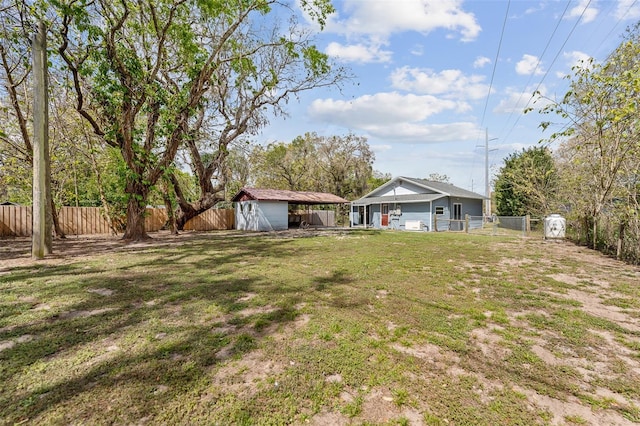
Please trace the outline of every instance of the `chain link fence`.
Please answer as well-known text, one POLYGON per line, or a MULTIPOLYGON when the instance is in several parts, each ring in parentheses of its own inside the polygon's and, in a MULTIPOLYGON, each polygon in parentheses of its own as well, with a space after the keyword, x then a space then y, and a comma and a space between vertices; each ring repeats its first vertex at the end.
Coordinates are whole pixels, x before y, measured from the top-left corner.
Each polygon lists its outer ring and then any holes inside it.
POLYGON ((498 216, 494 215, 490 217, 482 216, 467 216, 465 220, 466 230, 468 233, 489 235, 526 236, 531 232, 531 225, 532 221, 529 216, 498 216))

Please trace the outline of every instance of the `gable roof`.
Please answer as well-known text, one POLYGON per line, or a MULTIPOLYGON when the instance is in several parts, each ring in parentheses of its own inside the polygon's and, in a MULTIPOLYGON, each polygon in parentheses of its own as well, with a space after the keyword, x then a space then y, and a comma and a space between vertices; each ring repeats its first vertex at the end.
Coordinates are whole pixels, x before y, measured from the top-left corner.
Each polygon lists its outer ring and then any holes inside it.
POLYGON ((487 198, 480 194, 457 187, 453 184, 422 179, 400 176, 393 179, 370 192, 358 200, 353 203, 387 202, 390 198, 396 201, 430 201, 447 196, 460 198, 477 199, 483 200, 487 198), (399 195, 394 197, 384 196, 376 196, 375 193, 383 193, 385 189, 397 186, 404 181, 410 183, 424 189, 430 193, 421 194, 399 195))
POLYGON ((270 189, 248 188, 242 188, 232 199, 233 202, 252 200, 267 201, 284 201, 295 204, 307 205, 322 204, 336 204, 349 203, 349 201, 341 197, 329 193, 296 191, 270 189))
POLYGON ((425 179, 419 179, 403 177, 400 178, 426 188, 431 189, 446 195, 454 197, 476 199, 486 199, 486 197, 482 195, 456 186, 450 183, 434 181, 430 181, 425 179))

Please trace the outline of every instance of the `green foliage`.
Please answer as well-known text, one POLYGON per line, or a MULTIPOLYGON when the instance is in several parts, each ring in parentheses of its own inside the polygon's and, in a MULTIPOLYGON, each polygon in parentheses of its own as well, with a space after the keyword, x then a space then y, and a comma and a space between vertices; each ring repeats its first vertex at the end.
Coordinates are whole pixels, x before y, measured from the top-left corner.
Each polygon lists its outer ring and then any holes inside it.
POLYGON ((521 216, 525 215, 544 216, 550 213, 552 202, 558 186, 558 178, 552 155, 546 147, 533 147, 518 153, 513 153, 504 160, 504 165, 499 172, 495 182, 496 209, 499 215, 510 216, 521 216))
POLYGON ((308 133, 303 136, 298 136, 290 143, 273 143, 265 147, 256 147, 252 154, 252 161, 255 165, 254 172, 257 186, 293 190, 327 192, 346 198, 354 199, 360 197, 381 184, 389 180, 390 176, 381 174, 371 169, 375 157, 365 138, 354 135, 323 137, 313 133, 308 133))
POLYGON ((433 181, 437 182, 450 183, 450 179, 448 175, 444 174, 436 173, 431 173, 426 179, 426 180, 433 181))
MULTIPOLYGON (((575 67, 570 89, 560 101, 549 104, 541 112, 558 116, 569 123, 563 130, 553 133, 550 139, 559 139, 561 144, 557 152, 563 203, 570 207, 568 216, 577 239, 603 251, 615 251, 620 258, 626 247, 639 247, 640 233, 638 195, 640 148, 638 142, 638 97, 640 93, 640 25, 629 28, 624 40, 603 64, 592 60, 581 66, 575 67), (625 232, 634 232, 629 243, 625 232)), ((547 128, 552 126, 548 121, 541 126, 547 128)), ((640 252, 635 252, 630 257, 637 258, 640 252)))
POLYGON ((368 191, 370 191, 381 186, 392 179, 392 175, 388 173, 383 173, 379 171, 374 170, 371 176, 367 181, 367 185, 368 191))

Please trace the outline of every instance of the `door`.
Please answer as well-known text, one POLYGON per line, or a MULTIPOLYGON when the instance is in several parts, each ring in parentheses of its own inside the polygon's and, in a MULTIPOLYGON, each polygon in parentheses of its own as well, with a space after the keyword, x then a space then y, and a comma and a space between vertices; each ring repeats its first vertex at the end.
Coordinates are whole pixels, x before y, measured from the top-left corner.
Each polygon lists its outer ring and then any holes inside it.
POLYGON ((381 207, 381 226, 384 227, 388 227, 389 223, 388 204, 382 204, 381 207))
POLYGON ((462 231, 464 227, 462 220, 461 209, 462 205, 458 203, 454 203, 453 206, 453 215, 452 220, 450 224, 450 230, 455 231, 462 231))
POLYGON ((462 220, 461 209, 462 205, 458 203, 454 203, 453 206, 453 219, 456 220, 462 220))

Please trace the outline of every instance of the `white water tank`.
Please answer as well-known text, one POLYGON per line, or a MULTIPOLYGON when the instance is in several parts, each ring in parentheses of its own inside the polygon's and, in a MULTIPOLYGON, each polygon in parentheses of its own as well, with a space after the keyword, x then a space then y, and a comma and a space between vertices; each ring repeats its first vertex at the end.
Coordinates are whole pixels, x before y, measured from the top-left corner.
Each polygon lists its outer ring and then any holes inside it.
POLYGON ((553 214, 544 218, 544 239, 560 239, 565 238, 566 221, 565 218, 558 214, 553 214))

